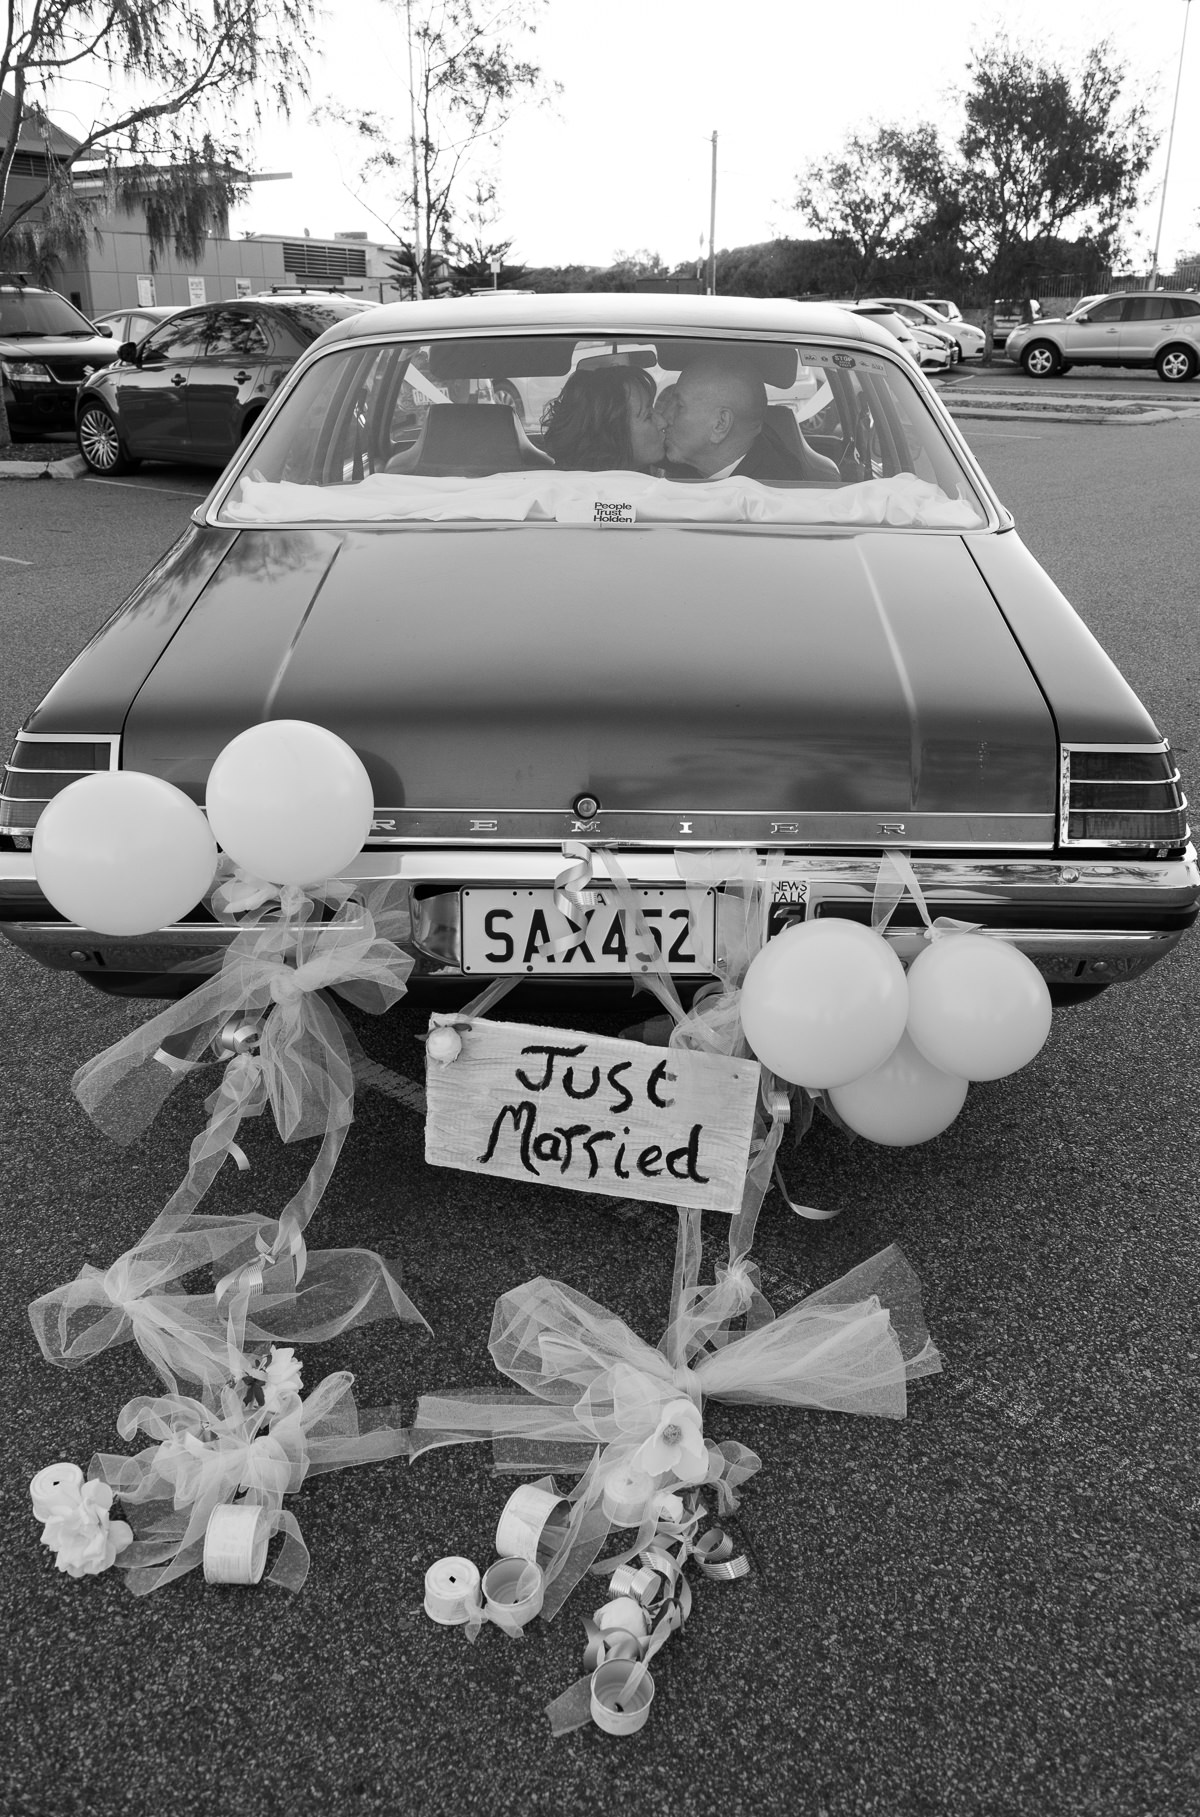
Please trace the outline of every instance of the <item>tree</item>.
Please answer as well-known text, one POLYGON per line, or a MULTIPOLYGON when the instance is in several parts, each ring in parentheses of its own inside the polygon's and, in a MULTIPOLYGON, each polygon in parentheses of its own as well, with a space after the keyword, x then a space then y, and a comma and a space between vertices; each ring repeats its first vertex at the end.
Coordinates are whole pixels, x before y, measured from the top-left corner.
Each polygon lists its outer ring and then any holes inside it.
POLYGON ((936 128, 926 123, 907 130, 894 125, 877 125, 869 135, 850 134, 841 156, 810 163, 799 178, 794 207, 803 219, 842 250, 850 287, 856 295, 877 287, 881 266, 927 229, 947 193, 949 183, 946 162, 936 128))
POLYGON ((491 179, 476 178, 468 211, 469 233, 454 238, 454 262, 451 267, 451 280, 458 295, 482 288, 506 289, 518 286, 526 270, 522 264, 505 264, 505 257, 511 249, 513 241, 493 238, 497 230, 496 185, 491 179))
MULTIPOLYGON (((182 259, 199 259, 209 228, 225 231, 230 206, 245 192, 238 115, 250 95, 256 119, 265 101, 286 109, 305 84, 303 56, 310 42, 311 0, 226 0, 210 6, 202 0, 7 0, 7 31, 0 45, 0 90, 13 100, 8 133, 0 147, 0 267, 25 269, 35 281, 50 282, 61 263, 84 258, 98 217, 114 208, 145 210, 151 265, 171 245, 182 259), (54 127, 55 99, 81 83, 104 100, 78 139, 54 127), (32 181, 11 182, 19 143, 31 128, 44 147, 32 181), (77 182, 80 166, 101 179, 82 192, 77 182)), ((0 447, 11 439, 0 402, 0 447)))
POLYGON ((558 85, 547 85, 540 66, 520 56, 512 36, 535 32, 537 14, 548 0, 510 0, 485 17, 478 14, 479 0, 390 0, 394 10, 403 17, 411 51, 411 115, 401 121, 341 106, 328 108, 329 116, 351 127, 367 149, 362 174, 391 177, 402 201, 398 212, 406 223, 404 270, 415 272, 422 295, 433 291, 439 270, 454 260, 457 195, 464 181, 488 182, 480 161, 494 152, 499 135, 522 100, 551 98, 558 85))
POLYGON ((963 232, 987 281, 986 358, 990 358, 995 297, 1024 294, 1037 261, 1037 243, 1062 237, 1067 227, 1083 234, 1099 263, 1110 264, 1117 252, 1120 232, 1138 201, 1138 188, 1149 166, 1157 138, 1148 125, 1148 106, 1139 100, 1122 106, 1125 66, 1112 60, 1111 45, 1105 40, 1088 51, 1075 75, 1041 61, 1000 38, 983 47, 969 62, 963 128, 958 140, 963 232))
POLYGON ((852 278, 843 241, 779 239, 718 251, 716 261, 717 292, 722 295, 735 295, 796 298, 815 295, 825 296, 842 294, 852 287, 852 278))
POLYGON ((583 292, 593 288, 593 279, 598 275, 600 268, 588 265, 571 265, 556 267, 527 267, 523 274, 524 282, 539 293, 583 292))

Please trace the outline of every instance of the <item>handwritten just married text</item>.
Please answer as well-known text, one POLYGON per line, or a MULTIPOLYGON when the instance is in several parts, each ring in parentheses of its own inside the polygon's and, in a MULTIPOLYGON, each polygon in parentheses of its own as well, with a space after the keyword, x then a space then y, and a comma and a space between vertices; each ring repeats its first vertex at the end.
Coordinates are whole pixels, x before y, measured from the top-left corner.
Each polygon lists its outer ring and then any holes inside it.
POLYGON ((462 1029, 462 1053, 450 1064, 428 1063, 426 1158, 433 1163, 605 1194, 734 1212, 741 1205, 758 1082, 758 1066, 752 1061, 659 1048, 571 1031, 557 1031, 479 1020, 462 1029))

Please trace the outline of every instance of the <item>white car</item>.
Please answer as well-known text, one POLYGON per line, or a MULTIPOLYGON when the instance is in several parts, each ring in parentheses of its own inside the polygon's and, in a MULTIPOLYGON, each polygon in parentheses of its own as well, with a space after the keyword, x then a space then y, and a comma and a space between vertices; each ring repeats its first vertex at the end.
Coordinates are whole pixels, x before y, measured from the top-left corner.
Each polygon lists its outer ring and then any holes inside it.
POLYGON ((950 316, 940 311, 933 303, 912 299, 880 298, 912 327, 925 326, 953 338, 959 350, 959 359, 982 359, 986 343, 986 335, 982 328, 966 321, 958 314, 950 316))
POLYGON ((835 305, 856 315, 868 318, 895 338, 915 365, 922 365, 921 350, 914 331, 889 307, 880 303, 860 300, 846 300, 835 305))
POLYGON ((119 347, 128 342, 140 342, 153 328, 180 310, 183 305, 131 305, 120 309, 106 312, 92 318, 96 326, 102 330, 111 330, 112 337, 119 347))
POLYGON ((921 323, 906 323, 918 346, 921 368, 936 371, 947 371, 959 362, 961 354, 957 341, 952 337, 921 323))
POLYGON ((964 319, 958 305, 950 299, 930 297, 919 299, 923 304, 932 309, 941 317, 950 323, 955 324, 964 319))
POLYGON ((919 363, 924 368, 932 370, 944 370, 958 363, 961 357, 961 352, 957 339, 944 320, 928 320, 910 310, 903 301, 881 298, 862 299, 863 305, 874 310, 886 311, 906 327, 917 343, 919 363))

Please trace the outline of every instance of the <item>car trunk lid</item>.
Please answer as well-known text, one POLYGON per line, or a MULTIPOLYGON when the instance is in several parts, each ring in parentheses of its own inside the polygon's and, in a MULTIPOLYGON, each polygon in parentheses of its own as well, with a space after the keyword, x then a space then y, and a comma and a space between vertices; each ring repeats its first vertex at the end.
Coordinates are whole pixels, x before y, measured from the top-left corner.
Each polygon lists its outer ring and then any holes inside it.
POLYGON ((1056 732, 1045 699, 960 537, 907 530, 817 534, 669 526, 592 528, 524 525, 242 532, 137 697, 126 723, 123 762, 164 775, 201 799, 207 768, 228 737, 263 718, 310 718, 341 734, 362 756, 374 784, 380 832, 421 837, 557 836, 581 795, 600 801, 603 831, 615 837, 672 836, 671 822, 693 820, 692 837, 870 839, 897 825, 916 842, 985 839, 1043 843, 1053 837, 1057 790, 1056 732))

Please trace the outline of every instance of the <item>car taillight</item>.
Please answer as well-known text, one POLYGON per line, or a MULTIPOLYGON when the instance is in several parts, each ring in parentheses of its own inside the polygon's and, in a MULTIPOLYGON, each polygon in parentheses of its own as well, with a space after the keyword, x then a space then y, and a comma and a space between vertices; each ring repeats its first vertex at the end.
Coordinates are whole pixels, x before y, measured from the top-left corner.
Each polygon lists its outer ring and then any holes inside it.
POLYGON ((1187 804, 1168 744, 1155 747, 1125 748, 1063 746, 1062 760, 1061 843, 1068 846, 1128 846, 1162 849, 1181 847, 1188 839, 1187 804))
POLYGON ((47 802, 80 776, 117 768, 118 738, 80 738, 22 733, 18 735, 11 757, 4 767, 3 784, 0 788, 0 832, 19 839, 31 835, 47 802))

